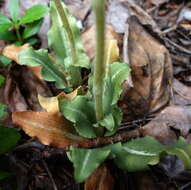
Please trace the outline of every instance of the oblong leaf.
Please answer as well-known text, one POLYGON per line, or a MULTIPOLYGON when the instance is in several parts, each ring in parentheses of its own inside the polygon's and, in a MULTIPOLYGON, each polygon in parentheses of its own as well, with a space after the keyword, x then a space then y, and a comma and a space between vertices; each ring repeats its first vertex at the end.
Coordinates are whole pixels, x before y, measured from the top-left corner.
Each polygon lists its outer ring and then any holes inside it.
POLYGON ((82 182, 88 178, 94 170, 98 168, 99 167, 101 163, 103 163, 108 156, 109 156, 110 150, 105 150, 101 148, 91 149, 81 149, 72 147, 68 153, 67 154, 71 162, 72 161, 74 165, 74 175, 75 179, 78 183, 82 182))
POLYGON ((22 35, 23 39, 26 39, 36 34, 37 34, 41 27, 43 22, 42 18, 41 20, 36 20, 38 21, 33 22, 27 26, 24 30, 23 34, 22 35))
POLYGON ((49 9, 49 8, 43 5, 34 5, 34 6, 27 10, 23 16, 21 18, 19 22, 20 25, 25 24, 31 23, 42 18, 48 13, 49 9))
POLYGON ((34 137, 35 137, 40 140, 43 144, 48 145, 50 145, 63 148, 68 146, 71 145, 85 143, 85 139, 77 135, 70 123, 61 115, 59 114, 54 114, 46 112, 41 112, 26 111, 22 112, 14 112, 12 115, 13 122, 21 127, 29 136, 34 137))

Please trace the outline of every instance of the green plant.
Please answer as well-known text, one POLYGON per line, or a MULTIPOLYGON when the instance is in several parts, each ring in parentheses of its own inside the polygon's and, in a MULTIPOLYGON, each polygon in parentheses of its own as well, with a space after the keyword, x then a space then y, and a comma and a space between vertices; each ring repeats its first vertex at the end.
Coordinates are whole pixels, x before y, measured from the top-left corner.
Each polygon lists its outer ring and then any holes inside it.
MULTIPOLYGON (((42 66, 42 75, 45 80, 55 82, 57 88, 64 89, 66 93, 71 91, 78 87, 81 83, 80 69, 83 67, 87 69, 91 67, 91 71, 88 82, 88 91, 85 93, 78 92, 73 98, 54 97, 54 103, 59 104, 59 110, 55 109, 60 113, 57 115, 48 109, 47 113, 43 112, 43 118, 51 117, 51 122, 55 116, 55 125, 61 124, 61 126, 49 126, 47 122, 36 120, 27 122, 26 118, 36 113, 31 111, 14 114, 14 121, 20 124, 29 135, 38 137, 46 144, 54 144, 62 147, 66 144, 75 144, 80 141, 91 142, 94 138, 114 135, 122 120, 122 112, 117 103, 123 88, 122 84, 129 75, 130 69, 127 63, 111 61, 109 50, 107 52, 104 34, 105 26, 104 10, 105 4, 105 0, 92 0, 96 19, 97 33, 97 45, 95 62, 90 66, 87 56, 84 53, 82 44, 80 40, 80 32, 76 25, 74 17, 69 13, 65 5, 58 0, 54 0, 51 4, 51 11, 52 26, 48 35, 49 45, 53 53, 49 54, 47 50, 40 50, 36 51, 31 48, 22 51, 20 55, 20 63, 24 65, 33 66, 42 66), (47 129, 47 133, 56 133, 60 139, 47 139, 41 138, 40 134, 34 133, 38 130, 47 129), (69 120, 70 124, 66 127, 65 119, 69 120), (22 120, 25 114, 28 116, 22 120), (35 130, 31 132, 33 126, 35 130), (26 129, 30 126, 30 130, 26 129)), ((86 180, 96 168, 107 159, 113 159, 118 167, 127 171, 140 171, 149 169, 149 165, 153 165, 158 163, 161 157, 168 154, 177 155, 183 162, 187 169, 191 169, 191 158, 190 145, 186 144, 183 138, 180 138, 175 145, 168 147, 164 146, 152 137, 144 137, 135 139, 125 143, 120 142, 97 148, 88 149, 71 146, 69 151, 67 152, 67 156, 74 165, 74 175, 77 182, 82 182, 86 180)))
POLYGON ((19 0, 11 0, 8 7, 10 15, 10 18, 0 13, 0 40, 5 40, 9 41, 14 42, 18 45, 20 45, 27 42, 27 43, 34 44, 38 41, 37 40, 34 36, 38 33, 42 24, 43 19, 42 19, 49 10, 48 7, 46 7, 42 5, 36 5, 27 10, 24 15, 20 16, 19 15, 20 11, 19 0))

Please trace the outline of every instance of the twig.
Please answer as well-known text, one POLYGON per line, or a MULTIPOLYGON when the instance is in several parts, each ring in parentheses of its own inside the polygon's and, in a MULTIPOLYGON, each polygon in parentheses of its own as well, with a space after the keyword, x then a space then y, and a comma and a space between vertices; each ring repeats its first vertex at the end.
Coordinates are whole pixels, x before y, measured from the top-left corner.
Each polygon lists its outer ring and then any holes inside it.
POLYGON ((49 176, 53 186, 54 190, 58 190, 58 189, 52 175, 45 161, 43 160, 42 159, 42 163, 49 176))
POLYGON ((165 38, 165 41, 169 42, 168 43, 176 48, 180 51, 184 53, 188 56, 191 56, 191 51, 190 51, 187 49, 186 49, 183 47, 179 45, 167 38, 165 38))

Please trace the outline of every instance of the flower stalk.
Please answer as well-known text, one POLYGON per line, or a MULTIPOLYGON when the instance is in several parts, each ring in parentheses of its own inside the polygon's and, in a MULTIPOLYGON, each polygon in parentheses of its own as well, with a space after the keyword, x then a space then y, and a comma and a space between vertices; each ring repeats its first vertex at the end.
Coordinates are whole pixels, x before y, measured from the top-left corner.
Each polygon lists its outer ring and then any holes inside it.
MULTIPOLYGON (((93 86, 93 90, 95 102, 95 106, 96 116, 97 122, 101 121, 104 117, 103 104, 104 82, 105 75, 106 69, 106 65, 104 60, 105 56, 104 54, 105 50, 105 0, 92 0, 93 8, 95 14, 96 24, 96 55, 94 67, 94 71, 93 76, 94 74, 93 86)), ((102 133, 103 135, 103 128, 99 127, 100 129, 100 134, 102 133)))

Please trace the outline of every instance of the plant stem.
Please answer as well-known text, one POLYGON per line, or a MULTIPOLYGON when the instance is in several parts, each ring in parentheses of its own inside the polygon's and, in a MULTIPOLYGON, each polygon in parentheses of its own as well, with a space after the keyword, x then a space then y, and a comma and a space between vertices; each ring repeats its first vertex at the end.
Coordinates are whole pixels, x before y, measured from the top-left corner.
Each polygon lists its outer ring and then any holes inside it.
MULTIPOLYGON (((104 118, 103 103, 103 98, 104 80, 106 69, 106 65, 104 61, 105 41, 105 0, 93 0, 93 9, 95 13, 96 23, 96 58, 94 68, 94 74, 93 87, 93 91, 95 100, 95 104, 96 118, 98 122, 104 118)), ((103 127, 102 130, 103 132, 103 127)))
MULTIPOLYGON (((63 25, 66 31, 68 39, 70 44, 71 50, 71 54, 72 64, 75 65, 78 60, 77 53, 77 51, 74 36, 68 19, 65 11, 60 0, 54 0, 55 5, 57 9, 59 15, 61 19, 63 25)), ((72 84, 77 87, 78 86, 81 84, 81 74, 79 68, 75 67, 74 66, 71 70, 72 84)))
POLYGON ((15 29, 17 38, 19 41, 19 42, 23 43, 23 41, 21 35, 19 31, 19 26, 17 25, 15 25, 15 29))

